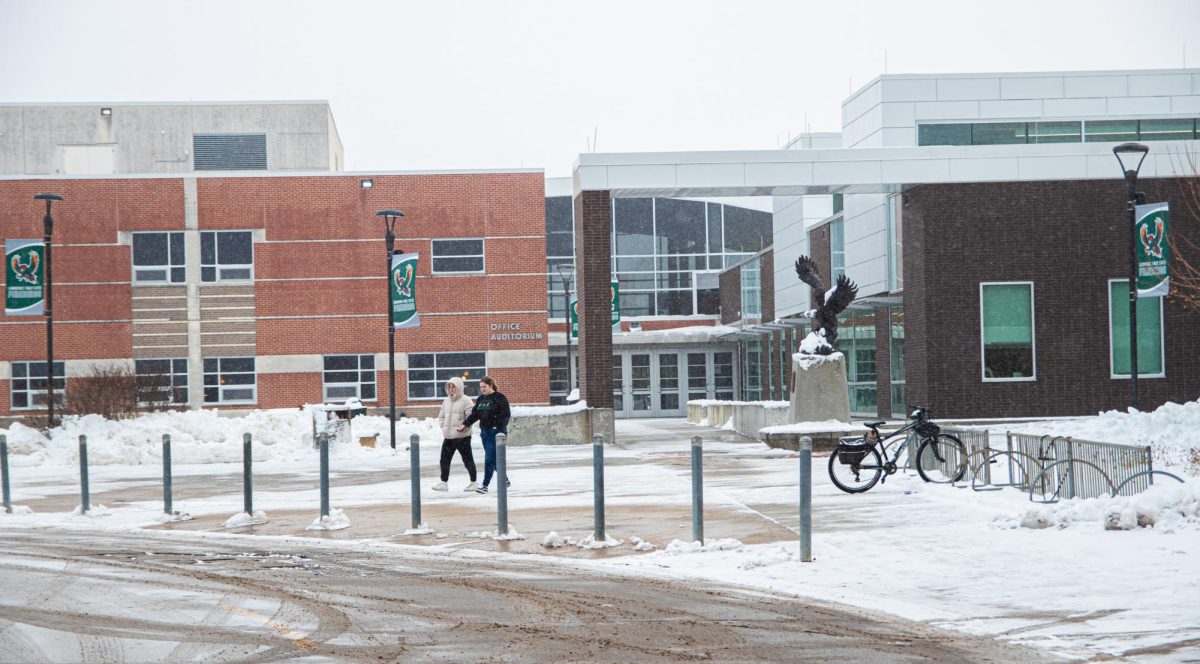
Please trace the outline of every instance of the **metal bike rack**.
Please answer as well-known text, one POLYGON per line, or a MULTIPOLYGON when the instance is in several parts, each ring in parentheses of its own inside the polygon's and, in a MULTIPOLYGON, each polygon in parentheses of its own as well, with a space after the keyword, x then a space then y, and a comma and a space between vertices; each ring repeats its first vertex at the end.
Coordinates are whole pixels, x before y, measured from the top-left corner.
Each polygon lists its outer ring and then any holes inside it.
POLYGON ((1180 483, 1184 483, 1186 481, 1170 472, 1159 470, 1149 470, 1140 472, 1127 478, 1112 491, 1112 497, 1117 497, 1120 491, 1133 480, 1143 476, 1149 477, 1151 486, 1153 483, 1153 475, 1162 475, 1173 479, 1180 483))
MULTIPOLYGON (((1057 489, 1053 494, 1053 498, 1049 500, 1045 500, 1045 492, 1043 489, 1043 500, 1035 500, 1033 496, 1034 488, 1038 484, 1038 480, 1042 480, 1048 472, 1059 466, 1064 464, 1068 466, 1068 472, 1073 478, 1073 468, 1069 468, 1075 464, 1082 464, 1095 470, 1104 480, 1112 490, 1114 486, 1110 478, 1104 470, 1097 465, 1088 461, 1076 459, 1066 459, 1054 463, 1042 470, 1035 482, 1030 484, 1029 497, 1031 501, 1046 504, 1050 504, 1058 502, 1059 498, 1057 489)), ((1066 497, 1069 498, 1075 498, 1073 494, 1066 497)), ((1063 485, 1059 482, 1059 489, 1063 485)))

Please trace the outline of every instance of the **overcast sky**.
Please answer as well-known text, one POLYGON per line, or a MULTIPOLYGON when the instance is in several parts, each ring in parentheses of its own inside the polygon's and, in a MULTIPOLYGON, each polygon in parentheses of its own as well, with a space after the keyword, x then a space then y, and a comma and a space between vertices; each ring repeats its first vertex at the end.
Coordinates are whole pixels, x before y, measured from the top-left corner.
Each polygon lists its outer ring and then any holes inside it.
POLYGON ((121 1, 0 0, 0 103, 326 99, 331 103, 350 170, 540 167, 550 176, 568 175, 573 162, 595 136, 598 152, 775 148, 807 127, 813 131, 839 131, 841 102, 851 90, 886 72, 891 73, 934 73, 1179 68, 1200 66, 1200 3, 1193 0, 976 1, 659 1, 525 2, 517 0, 479 2, 175 0, 121 1))

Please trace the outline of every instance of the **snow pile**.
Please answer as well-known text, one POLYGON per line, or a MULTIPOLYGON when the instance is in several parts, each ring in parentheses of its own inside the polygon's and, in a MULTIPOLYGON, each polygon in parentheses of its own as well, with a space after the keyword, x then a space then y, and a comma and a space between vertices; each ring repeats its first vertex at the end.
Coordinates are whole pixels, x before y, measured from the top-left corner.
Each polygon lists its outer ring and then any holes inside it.
POLYGON ((407 529, 402 533, 402 536, 416 536, 432 534, 435 531, 426 524, 422 523, 419 527, 407 529))
POLYGON ((187 521, 194 519, 191 515, 185 512, 176 511, 169 514, 163 513, 156 516, 155 521, 159 523, 171 523, 187 521))
POLYGON ((605 540, 601 541, 595 539, 594 533, 592 533, 577 542, 572 542, 568 541, 569 544, 573 544, 581 548, 590 549, 597 549, 615 547, 624 544, 623 540, 617 540, 606 534, 605 540))
POLYGON ((516 529, 509 525, 507 533, 502 535, 498 534, 491 539, 499 541, 504 541, 521 540, 525 539, 525 536, 519 533, 516 529))
MULTIPOLYGON (((295 461, 311 459, 317 455, 313 445, 313 406, 302 409, 253 410, 240 417, 222 417, 217 410, 155 412, 125 420, 109 420, 97 415, 69 416, 47 436, 37 430, 15 422, 7 431, 11 464, 18 467, 47 466, 71 466, 77 464, 79 435, 87 435, 89 465, 162 463, 162 434, 171 435, 173 463, 180 464, 233 463, 242 461, 243 433, 250 433, 253 441, 252 452, 255 461, 295 461)), ((426 440, 441 441, 441 435, 434 419, 418 420, 405 418, 397 421, 397 438, 405 440, 414 432, 426 440)), ((335 443, 329 447, 332 458, 366 458, 393 454, 388 445, 367 448, 356 444, 335 443)), ((389 422, 385 417, 363 416, 353 419, 353 431, 388 430, 389 422)))
MULTIPOLYGON (((33 510, 29 506, 19 505, 11 505, 11 515, 29 515, 33 514, 33 510)), ((0 516, 2 516, 6 513, 0 509, 0 516)))
POLYGON ((654 545, 636 536, 630 538, 630 542, 634 545, 634 551, 651 551, 656 548, 654 545))
POLYGON ((672 541, 664 550, 664 554, 673 555, 708 552, 715 551, 724 551, 739 550, 743 548, 743 544, 738 540, 730 538, 707 539, 702 543, 698 541, 685 542, 677 539, 672 541))
POLYGON ((68 515, 71 517, 97 517, 112 516, 111 510, 104 505, 100 504, 90 505, 88 512, 83 512, 82 505, 77 505, 73 511, 68 515))
POLYGON ((1138 495, 1084 499, 1074 499, 1032 508, 1017 517, 997 521, 1000 526, 1040 529, 1053 527, 1062 528, 1079 525, 1091 528, 1101 526, 1108 530, 1130 530, 1141 527, 1154 529, 1163 532, 1173 532, 1179 529, 1200 530, 1200 479, 1192 479, 1182 484, 1166 479, 1138 495))
POLYGON ((567 544, 574 544, 574 542, 561 536, 555 531, 550 531, 543 539, 541 543, 543 547, 552 548, 559 548, 567 544))
POLYGON ((269 521, 264 511, 255 511, 253 515, 244 512, 231 516, 224 522, 223 526, 227 528, 263 524, 269 521))
POLYGON ((750 570, 762 567, 766 567, 799 561, 799 555, 795 545, 780 545, 771 549, 748 552, 749 557, 738 564, 740 570, 750 570))
POLYGON ((333 508, 327 516, 318 517, 313 523, 305 528, 309 531, 332 531, 347 528, 351 525, 349 520, 341 509, 333 508))
POLYGON ((1108 411, 1092 417, 1066 420, 1032 422, 1010 427, 1011 431, 1018 433, 1061 435, 1079 439, 1130 445, 1150 445, 1153 449, 1155 467, 1164 467, 1194 476, 1200 476, 1200 441, 1195 432, 1200 429, 1200 401, 1191 401, 1183 404, 1167 403, 1152 412, 1131 411, 1108 411))
POLYGON ((553 406, 512 406, 510 409, 512 418, 543 416, 549 416, 573 413, 587 410, 587 401, 575 401, 577 402, 565 405, 553 406))

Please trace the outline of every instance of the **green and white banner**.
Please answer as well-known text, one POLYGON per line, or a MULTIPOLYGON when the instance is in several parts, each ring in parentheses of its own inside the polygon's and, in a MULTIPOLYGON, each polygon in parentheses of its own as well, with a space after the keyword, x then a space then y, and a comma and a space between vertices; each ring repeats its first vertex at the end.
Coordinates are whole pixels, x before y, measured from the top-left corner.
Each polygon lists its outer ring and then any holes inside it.
POLYGON ((1137 272, 1137 297, 1142 298, 1167 296, 1170 287, 1168 269, 1170 254, 1168 235, 1169 204, 1164 202, 1136 206, 1135 244, 1138 267, 1137 272))
POLYGON ((5 311, 6 316, 29 316, 42 315, 44 311, 44 244, 42 240, 11 240, 6 240, 5 275, 6 294, 5 311))
MULTIPOLYGON (((610 285, 610 295, 611 317, 610 319, 613 331, 620 331, 620 325, 621 315, 620 310, 619 287, 618 282, 614 280, 610 285)), ((571 337, 578 338, 579 334, 579 321, 578 298, 577 293, 571 293, 568 305, 571 337)))
POLYGON ((420 322, 416 304, 416 278, 419 253, 393 255, 391 266, 391 277, 390 281, 392 325, 396 328, 419 328, 420 322))

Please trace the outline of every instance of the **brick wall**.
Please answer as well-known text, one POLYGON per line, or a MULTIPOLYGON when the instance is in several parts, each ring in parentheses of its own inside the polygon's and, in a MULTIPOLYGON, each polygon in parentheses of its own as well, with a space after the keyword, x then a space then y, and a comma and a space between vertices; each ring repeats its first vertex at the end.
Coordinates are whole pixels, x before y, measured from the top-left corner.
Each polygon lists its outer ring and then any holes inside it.
POLYGON ((733 267, 719 274, 719 286, 720 320, 723 325, 734 324, 741 320, 741 288, 740 267, 733 267))
POLYGON ((608 191, 585 191, 575 198, 575 246, 577 287, 580 307, 579 370, 580 397, 593 407, 612 408, 612 381, 611 292, 611 199, 608 191))
MULTIPOLYGON (((981 417, 1029 415, 1084 415, 1129 406, 1129 379, 1110 379, 1108 279, 1128 277, 1129 246, 1123 182, 1114 180, 919 186, 904 194, 906 361, 908 401, 929 406, 942 417, 981 417), (980 281, 1033 281, 1037 381, 984 383, 981 376, 980 281)), ((1167 300, 1164 304, 1166 378, 1139 380, 1142 409, 1150 409, 1169 401, 1193 400, 1200 392, 1200 317, 1167 300)), ((1164 179, 1139 182, 1151 202, 1166 200, 1172 203, 1171 231, 1176 242, 1200 241, 1200 221, 1188 207, 1178 180, 1164 179)))
MULTIPOLYGON (((398 248, 422 253, 417 271, 421 328, 396 331, 397 352, 540 350, 546 349, 544 177, 540 172, 504 173, 375 175, 373 189, 361 189, 360 176, 204 177, 195 179, 199 229, 260 230, 254 249, 255 282, 241 300, 253 305, 254 321, 239 324, 240 335, 259 356, 387 352, 384 230, 376 210, 396 207, 406 213, 396 226, 398 248), (432 275, 430 259, 431 238, 485 238, 485 274, 432 275), (514 323, 541 339, 492 340, 492 325, 514 323)), ((55 205, 54 289, 56 359, 132 358, 132 295, 150 293, 150 289, 130 287, 130 246, 118 245, 119 231, 184 230, 184 179, 175 177, 173 178, 0 181, 0 238, 41 238, 43 206, 31 197, 42 190, 64 194, 66 201, 55 205)), ((321 374, 259 374, 259 407, 296 406, 321 399, 321 374)), ((0 318, 0 361, 43 359, 46 330, 41 318, 0 318)), ((506 393, 514 403, 548 403, 548 369, 544 366, 496 370, 512 374, 506 393)), ((405 405, 404 372, 397 372, 399 403, 405 405)), ((379 395, 386 401, 386 373, 380 368, 379 395)), ((0 414, 6 413, 10 402, 6 395, 0 402, 0 414)), ((211 286, 203 286, 201 295, 218 292, 211 286)))

